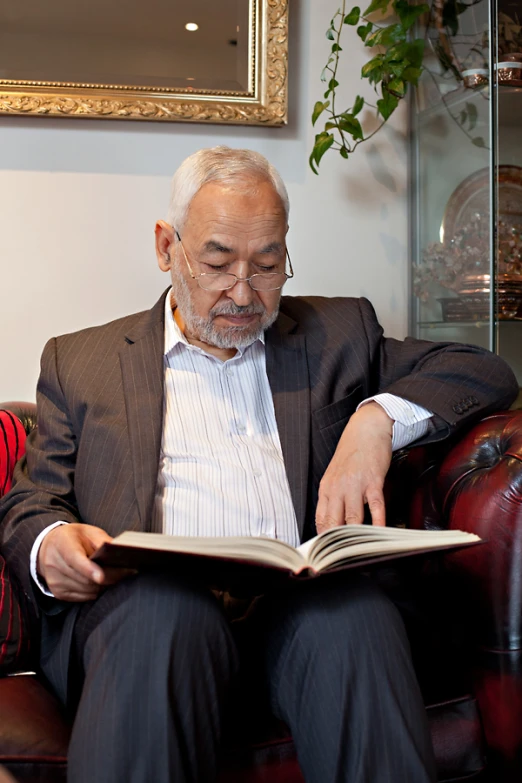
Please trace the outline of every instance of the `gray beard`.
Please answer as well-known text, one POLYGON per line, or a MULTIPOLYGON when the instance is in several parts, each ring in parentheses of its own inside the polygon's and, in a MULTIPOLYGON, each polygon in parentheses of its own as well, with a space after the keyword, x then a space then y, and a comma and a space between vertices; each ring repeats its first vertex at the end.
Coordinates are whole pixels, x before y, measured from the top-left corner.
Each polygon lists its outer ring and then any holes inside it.
POLYGON ((264 332, 274 323, 278 316, 279 306, 269 315, 263 305, 254 303, 242 307, 237 305, 232 301, 219 303, 209 311, 208 318, 203 318, 195 313, 188 284, 181 275, 177 275, 172 282, 174 296, 182 318, 189 333, 206 344, 225 350, 240 348, 245 348, 260 338, 264 332), (256 315, 260 316, 259 322, 252 326, 232 326, 220 329, 215 326, 214 319, 220 315, 256 315))

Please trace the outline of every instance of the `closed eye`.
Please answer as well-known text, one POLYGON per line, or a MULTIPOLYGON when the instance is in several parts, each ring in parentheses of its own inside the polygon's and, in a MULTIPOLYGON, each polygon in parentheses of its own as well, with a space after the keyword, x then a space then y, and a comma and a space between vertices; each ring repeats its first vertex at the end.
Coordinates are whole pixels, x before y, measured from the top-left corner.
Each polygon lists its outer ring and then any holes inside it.
POLYGON ((227 271, 229 266, 230 266, 228 263, 219 265, 215 265, 207 263, 203 264, 207 268, 210 273, 214 273, 225 272, 227 271))

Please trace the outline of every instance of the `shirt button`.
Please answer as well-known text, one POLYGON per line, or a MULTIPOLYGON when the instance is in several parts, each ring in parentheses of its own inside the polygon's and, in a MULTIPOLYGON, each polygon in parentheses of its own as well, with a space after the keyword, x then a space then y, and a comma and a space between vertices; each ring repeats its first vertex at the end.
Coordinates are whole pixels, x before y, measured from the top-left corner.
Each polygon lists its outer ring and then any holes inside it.
POLYGON ((232 377, 234 374, 233 370, 232 369, 227 367, 226 369, 225 367, 225 373, 228 377, 232 377))
POLYGON ((238 424, 237 429, 238 434, 243 435, 246 433, 246 427, 243 425, 239 425, 238 424))
POLYGON ((253 475, 256 477, 260 477, 262 474, 262 472, 261 471, 256 469, 256 470, 253 471, 253 475))

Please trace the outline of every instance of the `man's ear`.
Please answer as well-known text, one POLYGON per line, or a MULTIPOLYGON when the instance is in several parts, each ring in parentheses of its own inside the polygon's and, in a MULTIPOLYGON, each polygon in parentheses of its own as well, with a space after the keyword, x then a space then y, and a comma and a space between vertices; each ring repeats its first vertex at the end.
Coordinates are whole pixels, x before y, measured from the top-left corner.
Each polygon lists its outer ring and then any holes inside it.
POLYGON ((155 242, 157 259, 159 267, 162 271, 166 272, 170 271, 172 266, 171 253, 170 249, 174 241, 174 231, 173 227, 164 221, 160 220, 155 224, 155 242))

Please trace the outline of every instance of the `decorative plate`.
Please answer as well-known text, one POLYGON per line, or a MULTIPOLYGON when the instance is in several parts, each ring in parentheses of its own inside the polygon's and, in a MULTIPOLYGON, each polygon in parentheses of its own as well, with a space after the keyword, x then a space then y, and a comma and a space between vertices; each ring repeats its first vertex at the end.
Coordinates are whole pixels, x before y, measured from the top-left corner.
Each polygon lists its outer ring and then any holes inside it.
MULTIPOLYGON (((447 203, 442 223, 444 241, 446 245, 459 230, 470 224, 474 214, 479 213, 485 216, 489 214, 489 168, 483 168, 468 177, 455 189, 447 203)), ((499 165, 498 170, 498 190, 499 212, 498 217, 503 220, 506 224, 522 228, 522 167, 517 166, 499 165)))

